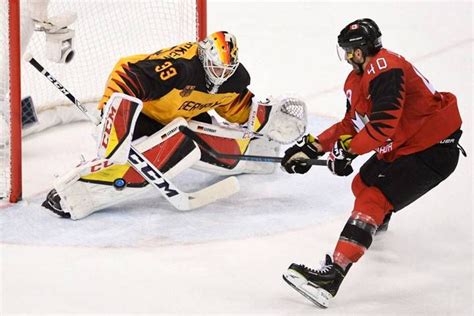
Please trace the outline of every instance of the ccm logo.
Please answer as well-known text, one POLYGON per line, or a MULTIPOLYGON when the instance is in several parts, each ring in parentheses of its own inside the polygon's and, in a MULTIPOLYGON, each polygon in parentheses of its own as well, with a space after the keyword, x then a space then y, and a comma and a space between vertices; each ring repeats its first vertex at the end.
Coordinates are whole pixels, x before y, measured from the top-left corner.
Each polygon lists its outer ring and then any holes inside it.
POLYGON ((68 95, 70 94, 68 90, 63 86, 53 77, 48 73, 47 72, 46 76, 48 79, 49 80, 60 90, 63 94, 68 95))
POLYGON ((107 148, 108 142, 109 144, 110 135, 113 125, 114 120, 117 113, 117 109, 113 107, 111 107, 105 122, 102 141, 101 144, 103 148, 107 148))
POLYGON ((97 172, 108 167, 112 166, 113 164, 113 163, 107 160, 103 161, 101 161, 96 164, 91 166, 90 172, 93 173, 97 172))
POLYGON ((169 183, 161 177, 162 176, 158 173, 133 150, 132 148, 129 157, 129 161, 137 168, 145 179, 152 184, 156 185, 159 189, 165 192, 168 197, 172 197, 179 194, 177 191, 171 188, 169 183))

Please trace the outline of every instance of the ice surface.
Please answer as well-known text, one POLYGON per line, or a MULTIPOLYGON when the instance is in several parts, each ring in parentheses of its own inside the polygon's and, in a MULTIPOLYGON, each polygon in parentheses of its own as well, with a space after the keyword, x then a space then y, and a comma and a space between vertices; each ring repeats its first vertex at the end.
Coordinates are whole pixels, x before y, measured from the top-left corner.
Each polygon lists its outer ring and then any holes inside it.
MULTIPOLYGON (((228 199, 191 212, 177 213, 160 197, 148 197, 140 202, 134 201, 103 211, 77 222, 54 218, 38 207, 56 174, 61 174, 77 162, 80 153, 92 154, 93 143, 87 123, 77 123, 64 127, 58 127, 27 138, 24 144, 25 201, 15 206, 2 206, 0 210, 1 252, 1 313, 58 314, 78 313, 87 314, 137 313, 160 314, 239 314, 296 315, 323 313, 285 284, 280 275, 292 261, 317 266, 326 251, 331 252, 352 207, 350 178, 335 178, 323 167, 316 167, 304 176, 291 176, 280 171, 268 176, 241 175, 241 192, 228 199)), ((335 39, 341 27, 358 17, 372 17, 382 29, 384 45, 408 58, 441 91, 452 91, 457 95, 464 121, 462 144, 470 154, 468 158, 461 158, 456 172, 437 188, 395 216, 387 233, 377 237, 369 251, 352 269, 331 307, 323 312, 329 315, 473 315, 472 284, 472 213, 473 209, 472 186, 472 58, 473 54, 472 7, 471 2, 301 2, 209 1, 209 31, 225 29, 237 34, 240 50, 240 58, 252 74, 252 90, 260 95, 293 92, 305 97, 310 109, 310 129, 317 133, 343 115, 345 107, 342 85, 349 68, 338 61, 335 51, 335 39)), ((193 170, 177 178, 177 183, 185 190, 195 190, 218 179, 193 170)), ((358 158, 354 164, 359 167, 365 158, 358 158)))
MULTIPOLYGON (((2 211, 1 223, 3 227, 2 241, 7 243, 52 246, 137 247, 222 240, 263 236, 324 222, 329 218, 350 208, 352 201, 351 196, 332 193, 341 191, 341 186, 348 187, 351 179, 342 179, 337 182, 324 166, 315 166, 306 181, 304 176, 290 176, 278 168, 274 174, 266 175, 244 175, 239 177, 241 190, 238 194, 194 211, 186 212, 177 211, 157 193, 153 196, 146 196, 129 201, 94 214, 78 222, 53 217, 40 206, 45 197, 45 191, 35 195, 15 207, 10 207, 2 211), (315 201, 324 201, 324 203, 315 207, 315 201)), ((197 171, 189 170, 173 180, 183 191, 194 191, 218 181, 218 177, 197 171)), ((89 129, 88 123, 79 123, 72 127, 54 128, 45 132, 32 142, 51 143, 55 140, 59 129, 62 134, 65 129, 89 129)), ((311 116, 310 130, 316 130, 316 126, 328 126, 334 119, 311 116)), ((70 144, 70 153, 74 153, 74 148, 83 136, 78 132, 76 139, 67 137, 67 142, 60 144, 63 149, 70 144)), ((36 187, 47 188, 51 183, 38 181, 36 187)), ((47 165, 48 160, 40 162, 37 157, 34 164, 47 165)), ((76 162, 72 161, 69 167, 73 167, 76 162)), ((46 160, 49 155, 42 155, 46 160)), ((26 146, 31 142, 27 139, 26 146)))

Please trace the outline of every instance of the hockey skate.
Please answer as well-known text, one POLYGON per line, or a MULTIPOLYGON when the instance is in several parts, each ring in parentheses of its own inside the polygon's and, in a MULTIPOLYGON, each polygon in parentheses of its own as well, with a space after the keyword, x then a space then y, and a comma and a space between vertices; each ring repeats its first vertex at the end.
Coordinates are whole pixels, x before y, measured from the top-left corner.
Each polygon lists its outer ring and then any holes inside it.
POLYGON ((327 308, 330 302, 336 294, 345 276, 351 265, 350 265, 344 270, 338 265, 333 263, 331 256, 326 255, 326 260, 320 269, 314 270, 303 265, 293 263, 289 267, 286 273, 282 277, 288 284, 301 294, 320 308, 327 308))
POLYGON ((49 210, 53 212, 56 216, 64 218, 70 218, 71 216, 69 212, 67 212, 63 211, 60 202, 61 199, 56 190, 57 189, 52 189, 48 194, 46 199, 42 204, 42 206, 49 210))

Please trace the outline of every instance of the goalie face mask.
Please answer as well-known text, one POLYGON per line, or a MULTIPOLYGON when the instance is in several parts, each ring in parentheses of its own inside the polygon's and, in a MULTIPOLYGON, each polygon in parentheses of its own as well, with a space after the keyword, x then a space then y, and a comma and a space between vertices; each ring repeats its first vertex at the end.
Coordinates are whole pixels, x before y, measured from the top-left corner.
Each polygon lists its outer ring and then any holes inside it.
POLYGON ((199 57, 203 65, 205 72, 208 86, 220 86, 229 78, 233 75, 239 64, 238 57, 238 49, 235 36, 225 31, 220 31, 211 34, 204 40, 199 42, 199 57))

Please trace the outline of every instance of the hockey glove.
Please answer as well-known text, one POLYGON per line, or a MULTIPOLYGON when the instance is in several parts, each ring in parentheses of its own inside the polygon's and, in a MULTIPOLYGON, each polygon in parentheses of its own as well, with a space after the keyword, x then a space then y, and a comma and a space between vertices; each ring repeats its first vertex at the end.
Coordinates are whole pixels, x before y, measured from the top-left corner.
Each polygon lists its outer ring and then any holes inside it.
POLYGON ((353 159, 354 159, 358 156, 349 152, 350 144, 352 137, 351 135, 341 135, 330 153, 327 161, 327 165, 333 174, 340 176, 346 176, 350 175, 353 171, 351 164, 353 159))
POLYGON ((286 150, 283 158, 281 162, 282 168, 289 173, 297 173, 302 174, 307 172, 311 167, 311 165, 305 163, 305 160, 311 159, 315 159, 323 155, 325 153, 320 151, 312 144, 318 141, 310 134, 307 134, 294 145, 286 150))

